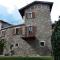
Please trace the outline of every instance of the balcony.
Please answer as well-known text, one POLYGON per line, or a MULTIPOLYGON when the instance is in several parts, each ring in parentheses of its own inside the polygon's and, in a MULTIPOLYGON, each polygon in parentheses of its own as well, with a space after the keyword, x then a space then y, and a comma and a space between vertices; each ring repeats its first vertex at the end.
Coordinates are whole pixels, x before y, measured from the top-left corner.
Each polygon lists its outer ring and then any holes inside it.
POLYGON ((35 37, 36 36, 37 28, 36 26, 24 26, 22 29, 22 36, 20 37, 26 38, 35 37))

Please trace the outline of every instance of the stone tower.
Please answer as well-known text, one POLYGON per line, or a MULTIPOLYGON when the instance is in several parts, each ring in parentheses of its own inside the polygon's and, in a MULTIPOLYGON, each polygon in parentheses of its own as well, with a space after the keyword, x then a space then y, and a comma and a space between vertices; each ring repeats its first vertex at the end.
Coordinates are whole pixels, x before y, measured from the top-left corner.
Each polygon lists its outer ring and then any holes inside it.
MULTIPOLYGON (((32 46, 37 52, 38 53, 40 54, 38 55, 49 55, 51 52, 51 32, 52 34, 51 23, 50 14, 53 3, 51 2, 37 1, 35 1, 31 3, 19 10, 22 16, 25 21, 26 26, 27 25, 36 26, 37 28, 37 32, 35 33, 37 33, 35 37, 35 41, 33 38, 32 41, 30 44, 32 45, 32 46)), ((31 40, 30 38, 29 40, 31 40)))

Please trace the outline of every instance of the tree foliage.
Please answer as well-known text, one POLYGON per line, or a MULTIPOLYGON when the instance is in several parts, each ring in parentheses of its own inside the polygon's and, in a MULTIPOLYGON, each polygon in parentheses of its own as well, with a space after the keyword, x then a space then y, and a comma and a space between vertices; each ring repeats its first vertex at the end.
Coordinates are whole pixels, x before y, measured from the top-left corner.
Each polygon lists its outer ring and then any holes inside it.
POLYGON ((0 55, 3 54, 4 47, 6 47, 6 41, 4 39, 0 39, 0 55))
POLYGON ((58 21, 57 21, 55 25, 54 30, 52 33, 51 40, 53 52, 54 58, 54 60, 60 60, 60 20, 58 21))

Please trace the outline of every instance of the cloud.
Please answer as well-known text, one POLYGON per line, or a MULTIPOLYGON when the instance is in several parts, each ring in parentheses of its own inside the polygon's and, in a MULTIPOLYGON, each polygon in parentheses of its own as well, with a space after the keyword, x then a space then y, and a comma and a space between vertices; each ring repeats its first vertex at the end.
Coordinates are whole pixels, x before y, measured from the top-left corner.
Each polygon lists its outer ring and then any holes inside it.
POLYGON ((15 8, 13 2, 10 0, 0 0, 0 5, 1 5, 7 8, 8 10, 9 11, 15 10, 13 9, 15 8))
POLYGON ((21 16, 18 11, 18 9, 14 6, 13 2, 12 2, 9 0, 0 0, 0 19, 1 19, 8 22, 12 24, 16 24, 14 25, 19 24, 21 24, 25 22, 23 21, 21 16))

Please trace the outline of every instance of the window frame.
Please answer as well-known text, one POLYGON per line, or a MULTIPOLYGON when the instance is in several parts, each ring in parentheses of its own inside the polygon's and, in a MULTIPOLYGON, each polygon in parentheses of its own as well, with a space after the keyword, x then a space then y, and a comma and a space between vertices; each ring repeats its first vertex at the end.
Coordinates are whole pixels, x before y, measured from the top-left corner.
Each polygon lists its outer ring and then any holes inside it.
POLYGON ((44 47, 45 45, 45 41, 41 41, 40 42, 40 47, 44 47), (42 42, 44 43, 44 46, 41 45, 42 42))
POLYGON ((28 19, 32 19, 33 18, 32 13, 33 12, 26 12, 26 18, 28 19), (30 14, 30 15, 29 16, 29 14, 30 14))
POLYGON ((22 30, 22 27, 16 27, 15 30, 15 35, 22 35, 22 31, 20 31, 20 28, 22 30), (18 28, 18 33, 17 31, 18 28), (20 34, 20 32, 21 32, 21 33, 20 34))
POLYGON ((19 43, 17 43, 16 42, 15 47, 19 47, 19 43))
POLYGON ((15 30, 17 36, 18 34, 19 36, 19 28, 16 28, 16 32, 15 30))
POLYGON ((28 32, 31 33, 33 32, 33 27, 31 26, 28 27, 28 32))
POLYGON ((37 12, 33 11, 29 11, 31 12, 26 12, 25 14, 25 18, 28 19, 33 19, 37 16, 35 16, 36 14, 35 13, 37 12), (31 13, 31 15, 29 17, 28 14, 31 13))

